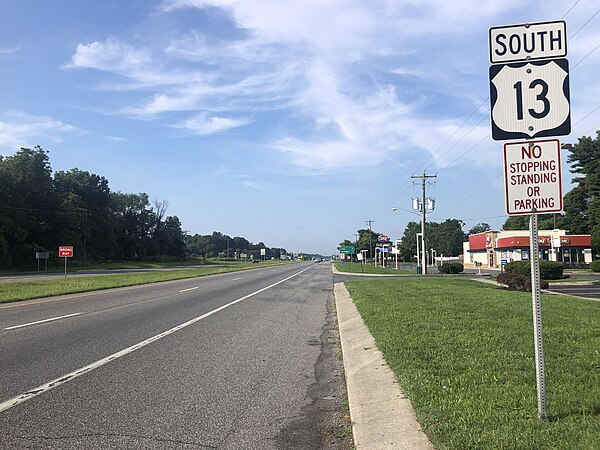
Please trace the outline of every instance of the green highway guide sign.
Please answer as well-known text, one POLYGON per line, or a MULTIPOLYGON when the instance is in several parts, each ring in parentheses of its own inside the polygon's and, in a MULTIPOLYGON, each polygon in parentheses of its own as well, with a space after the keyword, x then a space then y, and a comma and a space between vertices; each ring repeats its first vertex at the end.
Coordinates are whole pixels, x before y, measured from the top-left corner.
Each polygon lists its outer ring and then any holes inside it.
POLYGON ((351 246, 343 246, 338 248, 341 254, 355 254, 355 247, 351 246))

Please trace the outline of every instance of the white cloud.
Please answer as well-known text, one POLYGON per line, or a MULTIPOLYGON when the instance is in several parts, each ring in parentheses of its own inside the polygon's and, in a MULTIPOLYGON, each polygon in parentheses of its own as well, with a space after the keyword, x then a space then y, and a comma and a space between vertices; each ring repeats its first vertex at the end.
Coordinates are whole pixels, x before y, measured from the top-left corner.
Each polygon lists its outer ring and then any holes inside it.
POLYGON ((118 136, 105 136, 105 139, 109 141, 117 143, 122 143, 130 141, 127 138, 118 136))
POLYGON ((266 190, 270 185, 270 183, 263 182, 247 181, 242 181, 243 182, 241 184, 245 187, 256 190, 266 190))
POLYGON ((205 112, 194 116, 182 122, 173 125, 171 127, 185 129, 193 133, 201 136, 213 134, 246 125, 252 121, 248 119, 237 119, 215 116, 209 117, 205 112))
POLYGON ((78 128, 47 116, 34 116, 21 111, 8 111, 1 116, 0 121, 0 147, 14 151, 21 147, 31 147, 35 145, 43 145, 45 141, 56 143, 61 141, 63 135, 74 132, 78 128))
POLYGON ((71 62, 65 67, 70 68, 86 68, 109 72, 117 72, 125 75, 137 72, 151 61, 150 56, 144 51, 119 42, 112 37, 105 42, 93 42, 89 44, 79 44, 74 54, 71 58, 71 62))

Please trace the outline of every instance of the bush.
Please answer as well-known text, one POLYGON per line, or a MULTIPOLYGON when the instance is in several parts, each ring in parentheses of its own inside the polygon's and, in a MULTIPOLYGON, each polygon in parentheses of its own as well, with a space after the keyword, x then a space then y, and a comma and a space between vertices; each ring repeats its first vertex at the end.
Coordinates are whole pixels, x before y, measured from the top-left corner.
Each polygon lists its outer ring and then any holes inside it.
POLYGON ((452 262, 450 263, 443 263, 439 268, 440 273, 451 274, 456 274, 461 273, 464 271, 464 267, 462 263, 452 262))
MULTIPOLYGON (((564 267, 563 263, 554 261, 540 260, 540 278, 547 280, 562 279, 564 267)), ((531 262, 527 260, 528 261, 514 261, 507 263, 504 267, 505 272, 527 276, 531 276, 531 262)))
POLYGON ((508 273, 524 275, 525 276, 530 276, 531 269, 530 266, 530 261, 526 260, 522 261, 512 261, 508 263, 504 266, 504 271, 508 273))
POLYGON ((562 262, 542 260, 540 263, 540 277, 545 280, 554 280, 563 278, 563 274, 564 266, 562 262))
MULTIPOLYGON (((505 272, 498 275, 496 280, 500 284, 506 285, 508 289, 511 290, 531 292, 532 288, 531 278, 532 277, 516 273, 505 272)), ((547 289, 549 286, 548 282, 544 280, 540 280, 540 289, 547 289)))
POLYGON ((595 272, 600 272, 600 260, 594 260, 596 261, 592 261, 589 267, 591 268, 589 269, 595 272))

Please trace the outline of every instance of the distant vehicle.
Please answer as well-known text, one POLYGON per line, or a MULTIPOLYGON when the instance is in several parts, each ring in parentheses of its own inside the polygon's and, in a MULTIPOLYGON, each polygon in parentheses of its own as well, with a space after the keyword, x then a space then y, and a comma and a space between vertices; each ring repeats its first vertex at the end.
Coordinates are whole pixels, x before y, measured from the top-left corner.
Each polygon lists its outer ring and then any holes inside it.
POLYGON ((252 263, 258 263, 261 261, 258 259, 254 259, 253 258, 252 263))
POLYGON ((314 262, 317 263, 321 262, 321 259, 320 258, 316 258, 315 257, 314 262))

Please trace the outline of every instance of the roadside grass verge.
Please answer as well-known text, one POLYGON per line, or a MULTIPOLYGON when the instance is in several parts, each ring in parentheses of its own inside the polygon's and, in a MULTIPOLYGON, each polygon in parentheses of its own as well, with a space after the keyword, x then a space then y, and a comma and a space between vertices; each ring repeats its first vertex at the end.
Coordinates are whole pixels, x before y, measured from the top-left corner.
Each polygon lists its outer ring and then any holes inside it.
POLYGON ((336 261, 335 266, 340 272, 349 273, 383 274, 397 275, 398 274, 410 274, 414 275, 417 272, 399 268, 401 269, 390 268, 376 267, 369 264, 363 264, 361 268, 361 263, 352 263, 346 262, 342 264, 336 261))
MULTIPOLYGON (((129 286, 176 280, 253 269, 261 269, 260 265, 249 264, 245 266, 225 267, 210 266, 199 268, 157 272, 90 276, 80 276, 41 281, 13 282, 0 283, 0 304, 22 300, 62 295, 129 286)), ((268 264, 261 267, 277 265, 275 264, 268 264)))
POLYGON ((531 294, 505 291, 491 285, 463 279, 402 278, 398 279, 354 280, 345 283, 359 311, 403 389, 413 404, 420 423, 437 449, 600 449, 600 303, 571 297, 542 295, 547 397, 549 419, 543 422, 537 418, 537 393, 536 389, 531 294))

